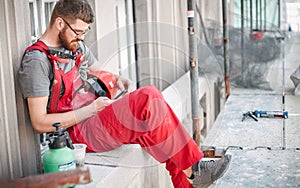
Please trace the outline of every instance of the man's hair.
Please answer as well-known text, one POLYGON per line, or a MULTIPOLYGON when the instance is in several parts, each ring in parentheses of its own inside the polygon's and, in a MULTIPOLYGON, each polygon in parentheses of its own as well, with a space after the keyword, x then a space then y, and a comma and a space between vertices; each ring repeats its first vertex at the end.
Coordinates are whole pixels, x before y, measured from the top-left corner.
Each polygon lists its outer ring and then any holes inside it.
POLYGON ((52 25, 57 17, 61 17, 67 19, 71 21, 76 21, 74 20, 79 19, 89 24, 94 22, 94 13, 88 1, 86 0, 59 0, 56 4, 53 10, 51 17, 50 24, 52 25))

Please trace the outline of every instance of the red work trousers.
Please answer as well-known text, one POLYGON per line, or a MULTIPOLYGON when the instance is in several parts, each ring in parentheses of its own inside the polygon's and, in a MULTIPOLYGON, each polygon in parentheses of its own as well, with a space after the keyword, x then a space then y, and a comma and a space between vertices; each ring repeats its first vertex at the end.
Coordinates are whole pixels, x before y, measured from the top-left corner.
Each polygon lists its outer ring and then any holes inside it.
POLYGON ((166 168, 170 173, 174 187, 179 188, 183 188, 192 187, 182 170, 186 169, 191 166, 202 158, 203 154, 197 145, 186 131, 170 107, 165 101, 160 91, 153 86, 148 86, 139 89, 123 97, 107 107, 96 115, 80 123, 69 130, 70 136, 74 143, 80 142, 87 144, 89 151, 101 152, 111 150, 118 147, 123 144, 129 144, 131 143, 138 144, 157 160, 162 163, 166 162, 166 168))

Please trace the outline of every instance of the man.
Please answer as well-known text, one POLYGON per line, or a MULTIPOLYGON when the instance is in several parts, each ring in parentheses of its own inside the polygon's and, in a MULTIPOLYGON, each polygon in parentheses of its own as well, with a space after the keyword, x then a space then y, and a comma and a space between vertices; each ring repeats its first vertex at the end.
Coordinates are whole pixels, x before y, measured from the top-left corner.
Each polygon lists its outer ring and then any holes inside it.
POLYGON ((119 88, 124 88, 129 92, 120 99, 116 100, 105 97, 97 97, 91 93, 87 79, 89 72, 95 72, 100 71, 100 66, 88 48, 82 42, 90 24, 94 22, 94 14, 87 0, 60 0, 55 5, 48 28, 36 44, 27 48, 24 54, 18 74, 23 96, 27 100, 32 126, 37 133, 51 132, 55 129, 51 125, 59 121, 68 131, 73 143, 86 143, 88 151, 102 152, 116 148, 123 144, 134 143, 140 144, 147 152, 160 162, 166 162, 166 168, 170 173, 174 187, 179 188, 194 187, 191 185, 208 185, 223 175, 228 167, 230 160, 230 156, 226 156, 217 161, 200 161, 203 155, 198 146, 188 134, 173 112, 163 98, 160 92, 152 85, 135 90, 132 82, 121 77, 117 78, 119 88), (194 174, 192 168, 193 164, 198 164, 194 174))

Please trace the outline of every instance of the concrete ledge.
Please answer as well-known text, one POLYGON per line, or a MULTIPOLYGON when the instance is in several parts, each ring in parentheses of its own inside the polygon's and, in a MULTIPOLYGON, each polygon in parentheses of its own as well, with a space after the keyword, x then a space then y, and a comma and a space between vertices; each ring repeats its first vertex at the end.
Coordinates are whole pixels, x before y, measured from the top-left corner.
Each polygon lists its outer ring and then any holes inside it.
POLYGON ((108 187, 112 188, 133 187, 142 187, 149 188, 158 187, 171 188, 172 184, 168 173, 165 169, 165 165, 159 163, 143 150, 142 150, 140 146, 136 144, 130 145, 124 145, 114 150, 108 152, 96 153, 88 153, 86 156, 86 162, 85 166, 89 168, 91 173, 92 181, 89 185, 80 185, 76 187, 106 188, 108 187))

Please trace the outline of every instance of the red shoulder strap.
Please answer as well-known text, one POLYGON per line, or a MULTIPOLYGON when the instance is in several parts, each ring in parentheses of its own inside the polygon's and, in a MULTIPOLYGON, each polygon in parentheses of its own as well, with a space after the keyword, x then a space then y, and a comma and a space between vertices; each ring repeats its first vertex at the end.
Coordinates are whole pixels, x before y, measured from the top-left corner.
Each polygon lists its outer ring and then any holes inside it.
POLYGON ((54 74, 54 78, 53 82, 52 91, 50 99, 50 104, 49 111, 50 113, 54 113, 57 111, 57 107, 59 99, 60 92, 61 88, 62 82, 61 78, 57 72, 58 71, 58 67, 56 63, 54 58, 52 58, 53 56, 48 53, 49 47, 43 42, 39 40, 32 45, 28 47, 27 47, 25 51, 32 50, 38 50, 46 54, 50 62, 51 62, 54 74))
POLYGON ((40 41, 35 42, 35 43, 28 47, 27 47, 25 51, 32 50, 38 50, 44 53, 48 56, 49 54, 48 52, 49 48, 45 43, 39 40, 40 41))

